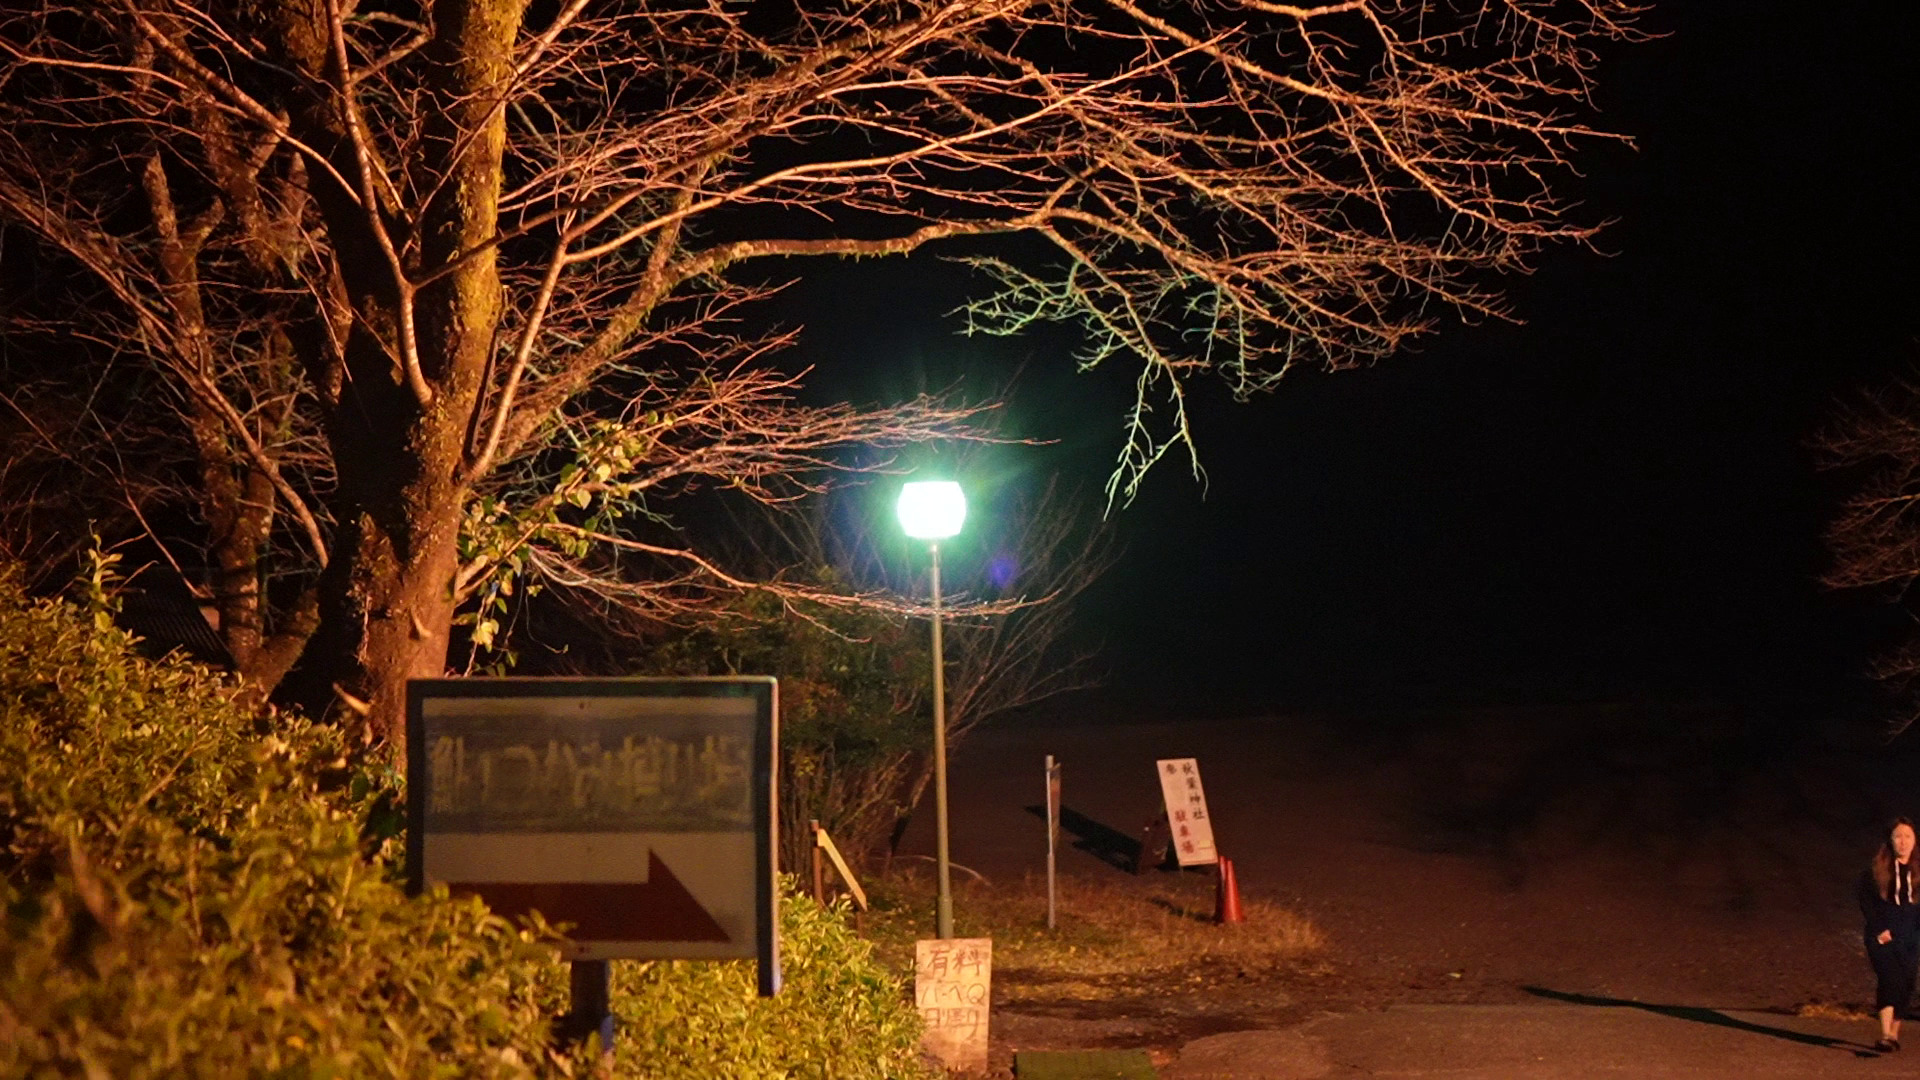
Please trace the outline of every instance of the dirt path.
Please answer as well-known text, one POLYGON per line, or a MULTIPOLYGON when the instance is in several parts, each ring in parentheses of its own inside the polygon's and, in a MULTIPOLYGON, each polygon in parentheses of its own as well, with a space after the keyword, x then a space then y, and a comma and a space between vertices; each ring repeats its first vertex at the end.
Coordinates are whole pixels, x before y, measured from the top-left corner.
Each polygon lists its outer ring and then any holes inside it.
MULTIPOLYGON (((1621 707, 1435 715, 1390 725, 1372 717, 1125 724, 1059 723, 978 732, 954 761, 953 858, 992 877, 1017 878, 1043 867, 1043 829, 1031 808, 1040 801, 1042 755, 1066 762, 1065 806, 1117 834, 1134 834, 1156 808, 1155 757, 1199 758, 1222 852, 1235 859, 1243 888, 1309 913, 1333 942, 1327 966, 1262 987, 1201 986, 1188 1007, 1167 1000, 1150 1023, 1132 1023, 1160 1043, 1339 1012, 1406 1004, 1537 1005, 1546 993, 1634 1001, 1678 1008, 1793 1011, 1810 1003, 1861 1002, 1871 993, 1848 889, 1887 812, 1901 808, 1903 763, 1884 754, 1815 750, 1791 740, 1768 740, 1714 715, 1621 707)), ((1123 1042, 1137 1002, 1055 1011, 1083 1028, 1080 1041, 1123 1042)), ((1064 853, 1064 874, 1117 875, 1101 854, 1101 829, 1082 827, 1094 842, 1064 853)), ((1033 1017, 1005 1017, 1005 1038, 1048 1039, 1033 1017)), ((924 822, 907 836, 907 850, 931 849, 924 822)))

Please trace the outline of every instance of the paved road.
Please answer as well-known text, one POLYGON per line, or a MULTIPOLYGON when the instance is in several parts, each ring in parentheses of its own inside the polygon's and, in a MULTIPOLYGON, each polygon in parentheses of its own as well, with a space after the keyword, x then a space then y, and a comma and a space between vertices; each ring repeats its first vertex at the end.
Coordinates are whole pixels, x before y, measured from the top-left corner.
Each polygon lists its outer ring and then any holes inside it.
POLYGON ((1174 1062, 1161 1070, 1166 1080, 1314 1080, 1362 1077, 1467 1080, 1716 1080, 1778 1078, 1798 1080, 1912 1074, 1920 1069, 1920 1048, 1883 1056, 1871 1054, 1858 1040, 1875 1032, 1873 1023, 1805 1019, 1768 1013, 1547 1004, 1539 1005, 1404 1005, 1373 1012, 1326 1016, 1286 1030, 1233 1032, 1189 1042, 1174 1062))

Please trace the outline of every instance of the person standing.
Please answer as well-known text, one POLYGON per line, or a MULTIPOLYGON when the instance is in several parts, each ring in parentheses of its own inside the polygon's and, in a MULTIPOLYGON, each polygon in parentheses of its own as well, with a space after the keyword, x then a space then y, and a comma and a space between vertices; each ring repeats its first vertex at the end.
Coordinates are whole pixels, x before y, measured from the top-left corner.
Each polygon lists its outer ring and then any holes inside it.
POLYGON ((1866 950, 1877 979, 1876 1003, 1882 1036, 1873 1049, 1883 1052, 1898 1051, 1901 1022, 1909 1008, 1920 967, 1920 884, 1916 881, 1912 857, 1917 843, 1914 822, 1900 816, 1892 824, 1869 869, 1863 874, 1859 888, 1866 950))

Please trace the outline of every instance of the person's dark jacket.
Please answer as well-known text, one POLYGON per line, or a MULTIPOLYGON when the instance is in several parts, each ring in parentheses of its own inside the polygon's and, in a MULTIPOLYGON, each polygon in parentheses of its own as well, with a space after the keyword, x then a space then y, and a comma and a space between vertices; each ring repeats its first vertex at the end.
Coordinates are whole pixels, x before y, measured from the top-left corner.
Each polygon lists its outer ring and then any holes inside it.
MULTIPOLYGON (((1920 936, 1920 903, 1897 904, 1881 895, 1871 869, 1862 874, 1859 889, 1859 901, 1865 925, 1864 936, 1869 943, 1876 942, 1881 931, 1891 931, 1894 942, 1909 942, 1920 936)), ((1911 887, 1916 899, 1920 899, 1920 871, 1909 870, 1915 874, 1911 887)))

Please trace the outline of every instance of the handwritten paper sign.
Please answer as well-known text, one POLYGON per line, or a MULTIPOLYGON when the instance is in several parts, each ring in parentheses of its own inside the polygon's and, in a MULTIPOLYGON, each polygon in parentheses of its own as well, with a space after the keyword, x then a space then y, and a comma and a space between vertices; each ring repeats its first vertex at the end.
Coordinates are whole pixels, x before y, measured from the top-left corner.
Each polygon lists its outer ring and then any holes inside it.
POLYGON ((1178 861, 1181 866, 1213 864, 1218 856, 1196 759, 1162 759, 1157 762, 1169 826, 1178 861))
POLYGON ((987 938, 918 941, 916 947, 916 1004, 924 1025, 923 1047, 949 1069, 982 1072, 987 1066, 992 940, 987 938))

